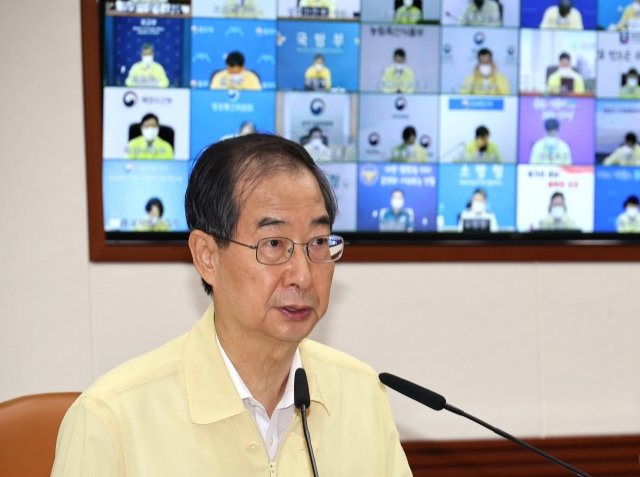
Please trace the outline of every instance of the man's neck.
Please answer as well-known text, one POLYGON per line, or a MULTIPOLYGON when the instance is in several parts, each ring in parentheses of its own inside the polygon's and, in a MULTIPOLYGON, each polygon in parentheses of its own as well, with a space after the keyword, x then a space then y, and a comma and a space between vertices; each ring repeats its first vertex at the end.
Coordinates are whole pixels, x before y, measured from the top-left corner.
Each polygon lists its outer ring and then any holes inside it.
POLYGON ((216 331, 222 347, 252 395, 265 409, 270 417, 283 395, 293 360, 298 344, 278 341, 274 339, 266 339, 262 336, 248 336, 245 332, 227 324, 222 320, 216 319, 216 331))

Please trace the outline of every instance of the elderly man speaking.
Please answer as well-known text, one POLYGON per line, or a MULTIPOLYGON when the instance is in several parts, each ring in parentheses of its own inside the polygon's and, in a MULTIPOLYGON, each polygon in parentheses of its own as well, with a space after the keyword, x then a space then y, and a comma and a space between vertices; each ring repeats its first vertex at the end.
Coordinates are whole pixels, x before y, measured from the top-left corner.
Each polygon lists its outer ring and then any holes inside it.
POLYGON ((390 410, 387 395, 375 372, 367 365, 343 353, 306 339, 327 310, 335 263, 341 256, 345 241, 330 232, 337 211, 336 200, 329 182, 302 146, 273 135, 253 134, 217 142, 202 153, 190 176, 185 202, 193 262, 214 302, 190 332, 107 373, 78 398, 65 416, 58 439, 52 477, 210 477, 225 476, 300 477, 313 475, 299 412, 294 405, 294 373, 301 366, 308 377, 311 404, 306 414, 320 477, 411 476, 390 410))

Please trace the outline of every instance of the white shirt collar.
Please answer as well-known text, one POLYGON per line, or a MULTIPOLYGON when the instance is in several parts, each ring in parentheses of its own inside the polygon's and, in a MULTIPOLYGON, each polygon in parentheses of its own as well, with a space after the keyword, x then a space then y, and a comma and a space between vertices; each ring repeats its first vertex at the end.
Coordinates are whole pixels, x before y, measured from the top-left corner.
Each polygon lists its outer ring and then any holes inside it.
MULTIPOLYGON (((294 405, 294 387, 295 371, 299 368, 303 368, 301 360, 299 348, 297 348, 293 358, 291 367, 283 395, 275 409, 283 409, 294 405)), ((226 367, 233 382, 242 400, 252 400, 257 402, 244 382, 222 347, 216 333, 216 341, 226 367)))

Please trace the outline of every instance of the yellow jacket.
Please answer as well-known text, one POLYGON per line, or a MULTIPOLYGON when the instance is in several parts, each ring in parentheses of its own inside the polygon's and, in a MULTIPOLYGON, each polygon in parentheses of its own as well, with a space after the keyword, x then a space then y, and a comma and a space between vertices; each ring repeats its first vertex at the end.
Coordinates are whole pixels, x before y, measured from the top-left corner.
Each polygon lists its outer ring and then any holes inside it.
MULTIPOLYGON (((561 71, 557 71, 550 75, 547 82, 547 88, 549 93, 554 94, 558 94, 562 93, 562 81, 563 77, 561 71)), ((584 80, 580 74, 572 70, 571 75, 569 79, 573 79, 573 93, 580 94, 585 93, 585 87, 584 80)))
POLYGON ((558 6, 550 6, 545 12, 540 27, 542 29, 567 29, 582 30, 584 29, 582 17, 581 13, 575 8, 571 8, 565 20, 561 17, 558 6))
POLYGON ((232 18, 238 18, 251 19, 262 18, 263 14, 261 9, 254 0, 245 0, 241 3, 236 0, 226 0, 222 10, 225 17, 232 18))
POLYGON ((406 66, 403 69, 400 75, 397 74, 395 65, 392 65, 384 70, 382 81, 383 83, 382 92, 387 93, 411 93, 415 92, 416 84, 415 74, 412 69, 406 66))
POLYGON ((465 150, 462 162, 479 162, 498 163, 502 163, 502 159, 498 147, 495 143, 488 142, 486 151, 482 155, 479 151, 475 140, 468 144, 465 150))
POLYGON ((143 62, 138 62, 131 66, 128 76, 125 81, 125 85, 129 87, 150 87, 165 88, 169 86, 170 82, 162 65, 154 61, 150 65, 147 69, 143 62))
POLYGON ((127 159, 150 160, 170 160, 174 158, 174 152, 171 144, 158 137, 153 142, 151 148, 143 136, 138 136, 128 142, 125 158, 127 159))
POLYGON ((465 94, 498 95, 508 95, 510 91, 510 87, 508 81, 504 75, 500 72, 496 72, 486 79, 480 75, 472 74, 468 75, 462 88, 460 93, 465 94))
POLYGON ((249 90, 263 90, 259 79, 257 75, 251 71, 245 70, 241 73, 240 73, 242 77, 239 83, 232 83, 231 76, 228 71, 225 69, 216 73, 213 77, 210 84, 210 89, 226 89, 249 90))
POLYGON ((312 65, 306 70, 304 75, 305 83, 305 89, 318 90, 324 89, 329 90, 332 84, 331 81, 331 73, 329 69, 325 65, 319 72, 315 67, 315 65, 312 65))
POLYGON ((396 10, 395 15, 394 22, 400 24, 415 24, 422 20, 422 11, 418 8, 414 6, 407 7, 403 5, 396 10))
POLYGON ((631 4, 626 7, 624 11, 620 21, 616 27, 620 30, 629 29, 633 29, 635 32, 640 26, 640 15, 636 11, 634 4, 636 2, 632 2, 631 4))
MULTIPOLYGON (((289 426, 273 461, 269 457, 255 418, 246 409, 226 368, 216 342, 213 305, 190 332, 149 353, 125 363, 99 379, 79 397, 66 414, 59 431, 52 477, 173 477, 178 476, 201 477, 221 476, 230 477, 310 477, 312 473, 298 410, 289 426)), ((311 400, 308 416, 309 427, 320 476, 377 476, 410 477, 411 472, 400 444, 384 387, 369 366, 345 354, 309 340, 303 340, 299 346, 302 363, 308 377, 311 400)))

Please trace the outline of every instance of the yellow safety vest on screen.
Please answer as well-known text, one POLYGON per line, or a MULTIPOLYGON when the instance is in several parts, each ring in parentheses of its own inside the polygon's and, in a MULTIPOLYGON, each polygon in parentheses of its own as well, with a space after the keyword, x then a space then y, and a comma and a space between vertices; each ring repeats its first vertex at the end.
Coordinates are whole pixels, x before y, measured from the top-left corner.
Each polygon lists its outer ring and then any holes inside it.
POLYGON ((229 72, 225 69, 215 74, 211 80, 210 89, 226 89, 249 90, 262 90, 262 87, 257 75, 250 71, 245 70, 241 73, 242 77, 239 82, 232 82, 229 72))
POLYGON ((394 22, 400 24, 414 24, 419 22, 422 18, 422 13, 420 9, 414 6, 406 7, 407 6, 402 6, 395 11, 395 17, 394 22))
POLYGON ((612 166, 612 165, 627 166, 640 166, 640 145, 636 144, 630 154, 627 153, 627 149, 623 146, 617 149, 603 161, 603 165, 612 166))
POLYGON ((406 66, 402 70, 401 74, 397 74, 396 67, 393 65, 385 69, 382 80, 383 83, 382 92, 387 93, 412 93, 416 91, 415 75, 412 69, 406 66))
POLYGON ((428 156, 427 151, 421 144, 414 144, 411 148, 404 143, 393 148, 391 152, 391 162, 428 162, 428 156))
POLYGON ((631 217, 625 213, 620 214, 616 221, 616 229, 618 233, 640 233, 640 217, 631 217))
POLYGON ((510 87, 507 79, 502 73, 497 72, 485 79, 482 75, 471 74, 465 79, 465 83, 461 89, 460 93, 465 94, 498 95, 508 95, 510 91, 510 87))
POLYGON ((127 142, 128 144, 125 156, 126 159, 149 160, 170 160, 174 158, 174 152, 172 146, 167 142, 159 137, 156 138, 150 146, 148 144, 146 140, 143 136, 139 136, 127 142))
POLYGON ((478 9, 472 1, 468 4, 460 20, 461 25, 466 26, 501 26, 501 19, 499 5, 493 0, 485 0, 482 8, 478 9))
POLYGON ((329 69, 325 65, 319 72, 315 67, 315 65, 312 65, 306 70, 304 75, 305 83, 305 89, 311 89, 315 90, 322 89, 329 90, 331 87, 331 73, 329 69))
POLYGON ((640 8, 636 10, 635 2, 627 6, 624 11, 621 19, 617 26, 618 29, 621 30, 627 29, 633 31, 640 31, 640 8))
POLYGON ((150 87, 165 88, 169 86, 170 82, 162 65, 154 61, 148 67, 142 62, 138 62, 131 66, 128 76, 125 81, 125 85, 129 87, 150 87))
POLYGON ((241 1, 235 0, 226 0, 226 1, 223 7, 223 14, 229 18, 239 18, 250 19, 261 18, 264 14, 254 0, 245 0, 241 1))
POLYGON ((574 71, 572 71, 568 77, 563 75, 558 71, 549 76, 547 83, 547 88, 549 93, 554 94, 558 94, 562 93, 562 79, 573 79, 573 93, 580 94, 585 93, 585 87, 584 80, 580 74, 574 71))
POLYGON ((582 30, 584 29, 582 17, 581 13, 576 8, 572 8, 566 18, 561 17, 558 6, 550 6, 545 12, 540 27, 542 29, 567 29, 582 30))
POLYGON ((466 148, 463 160, 465 162, 502 163, 501 155, 496 144, 491 142, 488 142, 486 151, 482 155, 478 150, 476 142, 472 141, 466 148))

